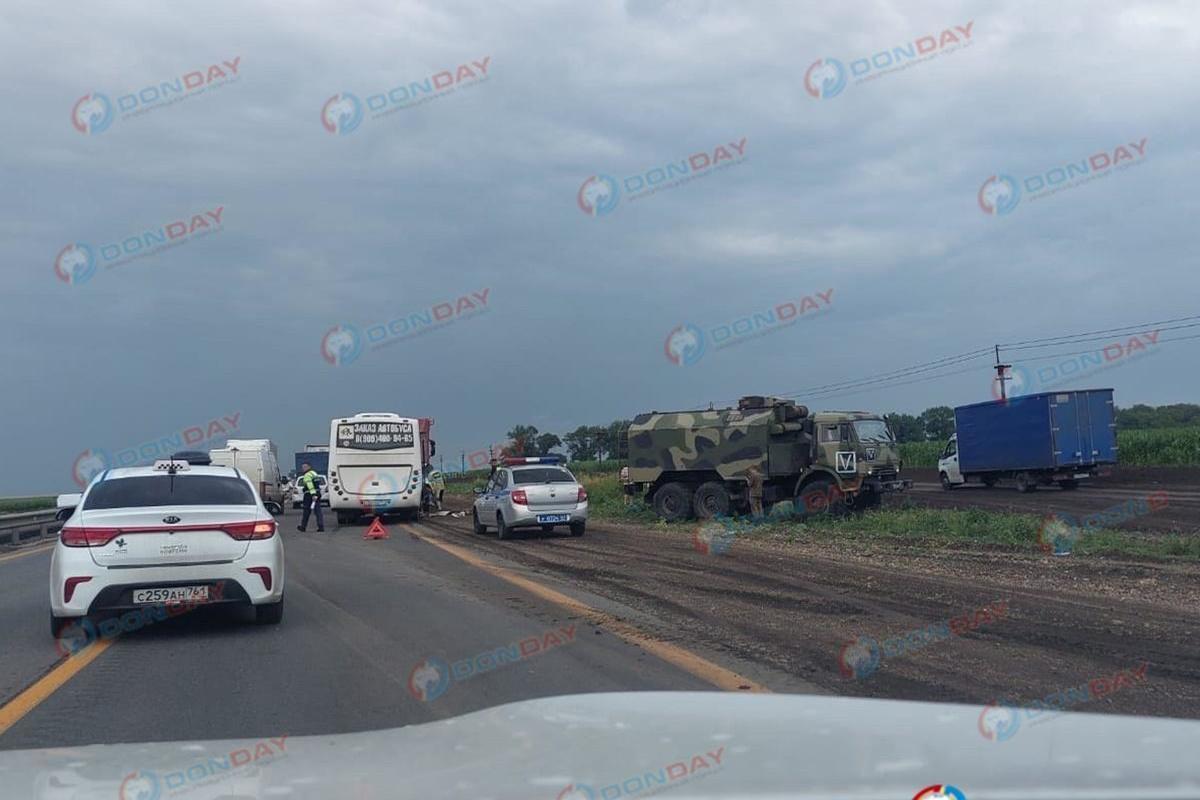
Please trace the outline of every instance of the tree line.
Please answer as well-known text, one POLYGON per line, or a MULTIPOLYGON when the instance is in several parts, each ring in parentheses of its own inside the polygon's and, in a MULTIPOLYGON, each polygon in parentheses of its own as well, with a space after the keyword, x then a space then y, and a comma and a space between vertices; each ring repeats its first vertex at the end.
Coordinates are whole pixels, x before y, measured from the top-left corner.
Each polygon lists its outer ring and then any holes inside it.
POLYGON ((542 433, 533 425, 514 425, 507 435, 509 441, 508 454, 515 456, 537 456, 554 454, 557 448, 565 447, 571 461, 609 460, 623 458, 627 455, 627 440, 624 434, 632 420, 620 419, 603 426, 592 426, 582 425, 560 437, 553 433, 542 433))
MULTIPOLYGON (((508 454, 515 456, 535 456, 555 454, 564 447, 571 461, 618 460, 627 457, 627 438, 624 432, 632 421, 620 419, 603 426, 581 426, 561 436, 547 432, 541 432, 533 425, 515 425, 507 434, 509 441, 508 454)), ((955 431, 954 411, 951 407, 943 405, 928 408, 919 414, 893 412, 882 415, 897 440, 902 443, 947 440, 955 431)), ((1143 429, 1200 426, 1200 405, 1187 403, 1160 406, 1138 405, 1116 411, 1116 425, 1122 429, 1143 429)))

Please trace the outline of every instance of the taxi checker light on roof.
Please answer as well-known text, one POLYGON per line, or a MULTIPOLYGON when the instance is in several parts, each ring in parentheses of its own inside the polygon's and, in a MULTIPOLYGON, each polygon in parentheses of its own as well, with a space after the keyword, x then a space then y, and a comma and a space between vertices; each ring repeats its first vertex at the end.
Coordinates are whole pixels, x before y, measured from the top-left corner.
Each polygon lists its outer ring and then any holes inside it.
POLYGON ((169 460, 155 460, 153 467, 154 470, 167 471, 173 472, 180 471, 185 471, 190 469, 190 464, 186 461, 177 461, 169 460))

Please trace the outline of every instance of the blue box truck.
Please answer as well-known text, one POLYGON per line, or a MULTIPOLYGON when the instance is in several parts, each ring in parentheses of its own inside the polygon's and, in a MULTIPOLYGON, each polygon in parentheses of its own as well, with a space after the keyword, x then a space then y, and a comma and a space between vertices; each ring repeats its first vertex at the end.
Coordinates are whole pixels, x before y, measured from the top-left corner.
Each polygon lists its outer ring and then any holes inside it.
POLYGON ((973 480, 992 486, 1002 479, 1014 479, 1020 492, 1031 492, 1041 485, 1057 484, 1066 491, 1077 488, 1079 480, 1094 476, 1104 467, 1116 463, 1118 454, 1112 389, 1088 389, 1032 394, 1001 401, 983 402, 954 408, 956 431, 941 454, 937 468, 944 489, 950 489, 973 480))

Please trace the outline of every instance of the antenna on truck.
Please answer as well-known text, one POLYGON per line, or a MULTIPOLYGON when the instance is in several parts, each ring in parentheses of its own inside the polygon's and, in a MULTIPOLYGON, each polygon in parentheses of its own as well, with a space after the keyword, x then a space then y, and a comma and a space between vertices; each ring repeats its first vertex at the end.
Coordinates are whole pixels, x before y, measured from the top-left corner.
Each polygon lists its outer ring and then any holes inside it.
POLYGON ((1013 366, 1012 364, 1004 364, 1000 363, 1000 347, 997 343, 995 346, 995 357, 996 361, 994 368, 997 372, 997 380, 999 384, 1001 399, 1002 402, 1006 400, 1006 382, 1012 380, 1012 376, 1005 374, 1005 371, 1013 366))

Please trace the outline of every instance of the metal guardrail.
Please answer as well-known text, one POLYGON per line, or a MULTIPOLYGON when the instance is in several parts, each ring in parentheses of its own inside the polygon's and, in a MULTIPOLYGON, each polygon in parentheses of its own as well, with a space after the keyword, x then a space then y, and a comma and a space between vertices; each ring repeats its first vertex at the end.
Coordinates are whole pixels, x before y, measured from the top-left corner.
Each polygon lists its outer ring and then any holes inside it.
POLYGON ((29 541, 45 538, 58 533, 63 524, 56 519, 56 509, 48 509, 28 512, 0 515, 0 545, 7 544, 16 545, 29 541))

